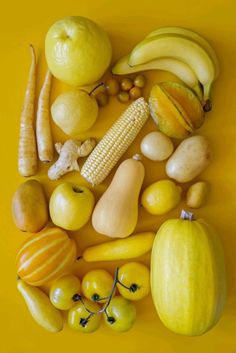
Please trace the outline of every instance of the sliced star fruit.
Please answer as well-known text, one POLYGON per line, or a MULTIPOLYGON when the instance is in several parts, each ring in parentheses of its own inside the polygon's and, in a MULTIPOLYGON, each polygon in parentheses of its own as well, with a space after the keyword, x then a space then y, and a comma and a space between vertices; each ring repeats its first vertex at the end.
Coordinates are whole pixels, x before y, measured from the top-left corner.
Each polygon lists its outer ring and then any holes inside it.
POLYGON ((153 86, 150 93, 149 102, 150 110, 153 120, 157 123, 159 130, 166 134, 168 136, 175 138, 184 138, 188 136, 192 131, 191 126, 187 124, 181 112, 171 99, 169 95, 161 88, 159 84, 153 86))
POLYGON ((164 82, 159 84, 168 94, 172 99, 173 101, 178 103, 178 107, 182 113, 184 118, 187 122, 193 129, 197 129, 203 124, 204 120, 204 111, 200 101, 193 91, 184 85, 176 82, 164 82))

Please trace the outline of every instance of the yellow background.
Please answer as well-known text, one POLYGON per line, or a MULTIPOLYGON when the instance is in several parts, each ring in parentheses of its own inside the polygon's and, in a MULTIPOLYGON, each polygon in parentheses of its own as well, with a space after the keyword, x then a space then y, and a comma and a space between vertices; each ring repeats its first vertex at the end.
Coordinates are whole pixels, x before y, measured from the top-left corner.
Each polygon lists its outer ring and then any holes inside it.
MULTIPOLYGON (((54 0, 28 1, 22 0, 12 2, 7 0, 1 9, 0 32, 1 39, 0 46, 1 93, 0 118, 1 187, 0 196, 1 209, 0 214, 0 247, 1 251, 0 262, 1 279, 0 283, 0 353, 42 353, 74 351, 112 353, 205 353, 236 353, 236 347, 236 228, 235 224, 236 198, 235 158, 236 148, 236 105, 235 92, 236 72, 235 68, 236 58, 235 40, 236 36, 236 2, 232 0, 166 1, 147 0, 143 1, 125 0, 114 1, 108 0, 77 0, 58 1, 54 0), (211 194, 207 206, 196 212, 196 216, 203 217, 217 229, 222 239, 225 251, 228 276, 228 298, 223 317, 213 330, 201 337, 193 338, 183 337, 169 332, 161 323, 155 311, 150 297, 137 304, 137 321, 132 331, 122 334, 117 334, 103 326, 96 333, 89 336, 70 331, 67 327, 57 335, 48 333, 34 323, 26 309, 24 302, 16 290, 15 255, 20 244, 27 236, 16 229, 11 220, 11 197, 18 184, 24 180, 17 174, 17 152, 20 110, 27 78, 30 57, 28 47, 29 43, 33 43, 39 56, 38 87, 40 87, 45 71, 45 65, 43 48, 45 35, 50 25, 56 20, 67 15, 82 15, 87 16, 98 22, 109 33, 113 46, 114 60, 126 53, 151 30, 163 25, 178 25, 192 28, 208 38, 216 50, 221 63, 221 74, 214 87, 213 100, 213 111, 208 114, 201 133, 208 137, 213 149, 213 161, 202 177, 211 183, 211 194)), ((125 107, 112 99, 108 107, 101 109, 97 123, 89 134, 99 138, 119 115, 125 107)), ((80 252, 87 244, 104 241, 104 237, 96 235, 90 226, 86 226, 74 235, 80 252)), ((144 185, 165 177, 164 163, 157 164, 144 159, 146 174, 144 185)), ((164 218, 148 216, 142 209, 137 230, 157 230, 164 218)), ((125 155, 129 156, 138 151, 140 138, 148 131, 156 130, 154 123, 150 120, 135 143, 125 155)), ((40 166, 39 178, 43 183, 49 196, 56 184, 47 180, 45 167, 40 166)), ((151 83, 174 77, 160 72, 148 73, 149 90, 151 83)), ((86 184, 77 172, 63 179, 86 184)), ((55 82, 52 99, 60 92, 68 88, 55 82)), ((80 277, 88 269, 81 261, 75 269, 80 277)), ((54 127, 54 140, 64 140, 65 136, 54 127)), ((93 265, 92 267, 101 266, 113 271, 116 264, 93 265)), ((167 216, 176 217, 180 212, 180 207, 167 216)), ((96 198, 104 189, 104 185, 96 189, 96 198)), ((140 260, 147 264, 149 259, 148 255, 140 260)))

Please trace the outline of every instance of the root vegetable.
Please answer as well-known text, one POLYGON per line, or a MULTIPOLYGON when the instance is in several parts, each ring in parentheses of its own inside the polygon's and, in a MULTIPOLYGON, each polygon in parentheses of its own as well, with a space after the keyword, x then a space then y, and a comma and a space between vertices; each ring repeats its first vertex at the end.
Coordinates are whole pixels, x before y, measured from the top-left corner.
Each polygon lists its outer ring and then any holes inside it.
POLYGON ((146 135, 143 139, 140 146, 142 154, 146 157, 153 161, 162 161, 166 159, 173 153, 174 147, 174 146, 170 138, 162 133, 162 132, 157 131, 153 131, 146 135))
POLYGON ((202 207, 205 203, 207 199, 209 192, 209 185, 207 182, 203 181, 198 181, 200 182, 195 183, 189 187, 186 197, 186 203, 188 207, 193 208, 198 208, 202 207))
POLYGON ((169 159, 166 164, 166 172, 169 177, 181 183, 189 182, 199 175, 205 168, 209 165, 211 157, 211 153, 209 143, 205 137, 199 135, 195 135, 183 140, 169 159))
POLYGON ((39 97, 36 124, 36 131, 37 141, 38 153, 39 159, 43 162, 47 163, 52 161, 54 152, 54 148, 50 124, 50 95, 52 79, 52 75, 48 69, 39 97))
POLYGON ((83 142, 78 140, 67 140, 64 144, 60 143, 56 143, 55 146, 56 150, 59 155, 58 160, 49 168, 48 173, 48 177, 52 180, 56 180, 65 174, 72 171, 80 171, 79 166, 77 160, 80 157, 84 157, 90 154, 96 144, 96 140, 90 138, 83 142))
POLYGON ((20 135, 18 157, 18 168, 20 175, 27 177, 30 176, 35 175, 37 171, 37 156, 36 141, 34 129, 34 110, 35 102, 36 80, 36 60, 34 48, 30 45, 32 60, 30 68, 28 81, 25 96, 24 102, 21 114, 20 131, 20 135))

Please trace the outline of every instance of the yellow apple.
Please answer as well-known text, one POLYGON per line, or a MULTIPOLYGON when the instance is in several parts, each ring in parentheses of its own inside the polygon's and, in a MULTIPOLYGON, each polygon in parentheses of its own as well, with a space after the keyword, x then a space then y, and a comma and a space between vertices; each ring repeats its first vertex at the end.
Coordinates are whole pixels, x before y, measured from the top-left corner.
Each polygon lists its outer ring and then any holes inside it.
POLYGON ((99 80, 107 69, 110 64, 112 55, 112 48, 109 38, 104 30, 94 22, 87 18, 79 16, 72 16, 70 17, 66 17, 54 23, 49 30, 46 36, 45 45, 45 53, 47 62, 49 69, 56 78, 70 85, 77 86, 89 85, 99 80))
POLYGON ((50 215, 52 220, 54 224, 64 229, 74 231, 79 229, 85 225, 89 221, 94 205, 95 201, 93 193, 86 187, 78 185, 73 183, 65 182, 56 187, 51 196, 49 204, 50 215))

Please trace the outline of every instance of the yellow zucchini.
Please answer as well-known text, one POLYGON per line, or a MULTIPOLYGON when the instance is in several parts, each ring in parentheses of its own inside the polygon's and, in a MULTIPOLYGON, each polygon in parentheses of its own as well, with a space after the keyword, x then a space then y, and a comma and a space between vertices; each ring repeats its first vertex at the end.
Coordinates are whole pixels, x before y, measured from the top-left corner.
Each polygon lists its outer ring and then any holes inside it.
POLYGON ((118 239, 93 246, 87 248, 83 253, 83 258, 86 262, 107 261, 111 261, 136 258, 143 255, 152 249, 152 247, 155 235, 153 232, 142 232, 144 233, 134 234, 127 238, 122 239, 118 239))

